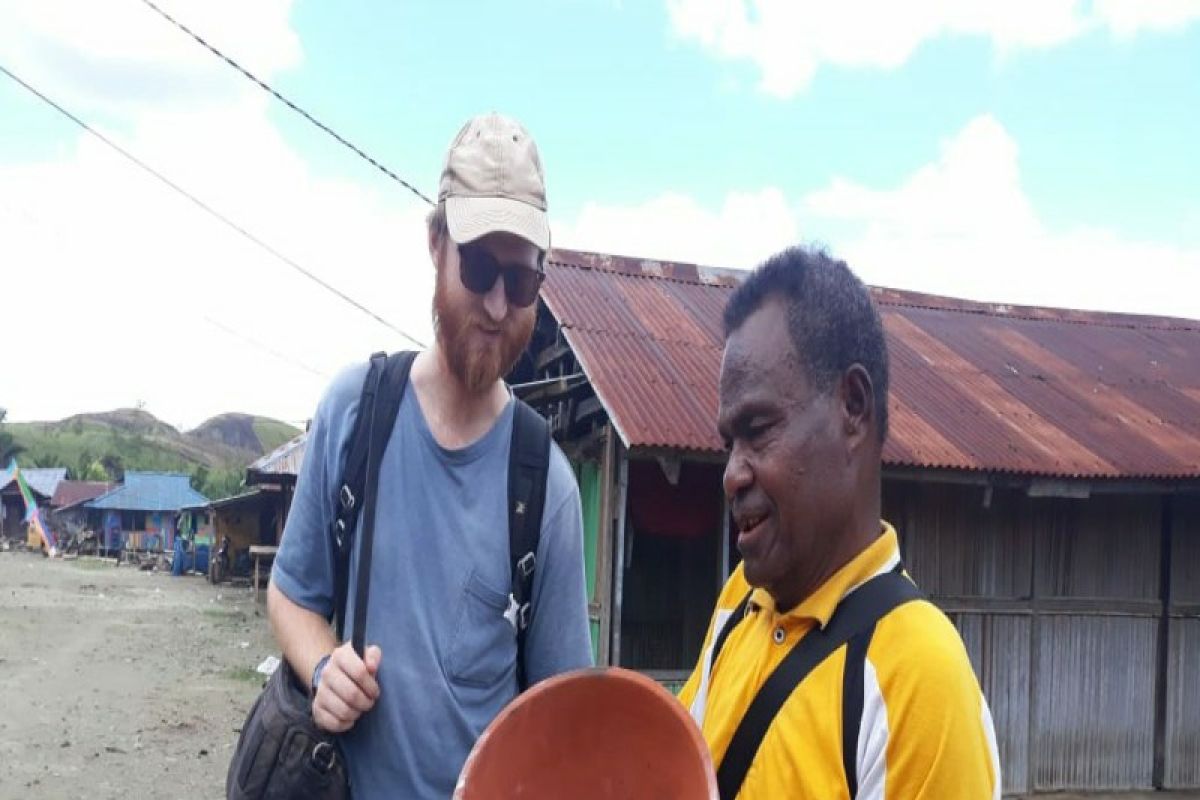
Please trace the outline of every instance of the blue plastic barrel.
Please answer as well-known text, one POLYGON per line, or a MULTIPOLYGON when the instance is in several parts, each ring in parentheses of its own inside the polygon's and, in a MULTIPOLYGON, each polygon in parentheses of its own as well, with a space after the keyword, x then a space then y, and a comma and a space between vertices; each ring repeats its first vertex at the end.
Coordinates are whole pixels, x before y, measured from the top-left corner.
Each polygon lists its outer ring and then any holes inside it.
POLYGON ((195 546, 194 551, 194 570, 207 575, 209 567, 210 545, 206 544, 200 544, 195 546))
POLYGON ((185 563, 184 541, 181 536, 175 538, 172 563, 172 576, 178 576, 183 575, 185 563))

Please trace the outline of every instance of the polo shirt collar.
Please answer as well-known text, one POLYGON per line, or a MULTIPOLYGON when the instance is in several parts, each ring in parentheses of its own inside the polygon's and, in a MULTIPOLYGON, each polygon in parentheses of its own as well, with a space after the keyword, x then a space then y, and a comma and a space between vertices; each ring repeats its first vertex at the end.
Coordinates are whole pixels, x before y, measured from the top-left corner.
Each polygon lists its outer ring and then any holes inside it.
MULTIPOLYGON (((879 537, 830 577, 815 591, 795 607, 779 617, 786 619, 815 621, 820 628, 825 628, 841 600, 855 589, 878 574, 894 569, 900 560, 898 537, 893 527, 885 521, 880 521, 883 529, 879 537)), ((775 614, 775 601, 765 589, 755 588, 751 596, 751 604, 775 614)))

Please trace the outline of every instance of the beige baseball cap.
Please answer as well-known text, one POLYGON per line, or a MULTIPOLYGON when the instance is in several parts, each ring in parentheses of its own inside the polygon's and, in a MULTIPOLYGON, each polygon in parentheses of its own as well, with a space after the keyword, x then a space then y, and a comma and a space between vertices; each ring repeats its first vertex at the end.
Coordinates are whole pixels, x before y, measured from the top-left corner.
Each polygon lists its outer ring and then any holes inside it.
POLYGON ((449 148, 439 187, 438 200, 445 203, 446 219, 450 236, 457 244, 466 244, 492 232, 504 231, 526 239, 545 252, 551 247, 543 167, 533 138, 518 122, 501 114, 492 113, 474 117, 464 125, 449 148))

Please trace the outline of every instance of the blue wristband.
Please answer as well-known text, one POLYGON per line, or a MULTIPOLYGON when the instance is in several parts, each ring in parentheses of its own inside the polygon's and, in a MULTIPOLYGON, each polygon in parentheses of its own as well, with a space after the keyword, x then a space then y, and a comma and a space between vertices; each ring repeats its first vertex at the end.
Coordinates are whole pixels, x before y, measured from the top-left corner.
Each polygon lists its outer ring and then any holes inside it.
POLYGON ((322 674, 330 659, 331 654, 326 654, 319 660, 315 666, 311 677, 310 686, 310 697, 315 697, 321 680, 322 674))

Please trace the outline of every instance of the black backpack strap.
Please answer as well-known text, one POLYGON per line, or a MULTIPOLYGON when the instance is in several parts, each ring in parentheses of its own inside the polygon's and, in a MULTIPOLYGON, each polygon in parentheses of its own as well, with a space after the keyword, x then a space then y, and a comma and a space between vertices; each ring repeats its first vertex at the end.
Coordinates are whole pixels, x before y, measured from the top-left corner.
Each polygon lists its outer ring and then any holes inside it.
POLYGON ((737 795, 767 731, 785 701, 814 668, 857 634, 875 625, 877 621, 899 605, 922 598, 922 594, 910 580, 898 572, 887 572, 869 580, 843 599, 825 628, 811 630, 793 647, 759 690, 735 732, 718 770, 718 786, 722 800, 733 800, 737 795))
POLYGON ((744 597, 725 622, 714 643, 711 654, 709 666, 710 681, 718 657, 726 641, 734 628, 745 618, 747 609, 754 590, 752 588, 744 597))
POLYGON ((374 513, 378 466, 391 435, 416 353, 406 352, 389 357, 384 353, 373 354, 358 408, 338 497, 332 534, 335 566, 335 623, 338 639, 344 640, 353 534, 360 510, 370 508, 363 517, 362 543, 359 556, 360 564, 356 592, 355 647, 361 656, 361 638, 365 625, 366 594, 369 587, 369 569, 374 522, 374 513), (375 464, 373 481, 370 465, 375 464))
MULTIPOLYGON (((842 717, 843 723, 843 738, 842 747, 843 769, 851 800, 857 796, 858 786, 857 751, 864 707, 864 681, 867 652, 876 628, 876 622, 854 635, 848 642, 843 673, 842 717)), ((904 574, 902 561, 892 571, 897 574, 904 574)))
POLYGON ((353 531, 364 487, 371 414, 387 354, 382 352, 371 354, 368 372, 363 384, 354 425, 349 442, 349 448, 335 502, 335 513, 331 531, 335 579, 333 620, 338 640, 344 640, 346 599, 348 590, 350 557, 353 531))
POLYGON ((843 768, 851 800, 856 798, 858 789, 857 750, 864 704, 864 681, 866 654, 875 629, 873 625, 853 636, 848 642, 843 675, 843 696, 842 709, 843 731, 842 752, 843 768))
POLYGON ((541 530, 550 453, 550 433, 547 421, 520 399, 514 399, 514 414, 508 473, 508 490, 510 562, 512 579, 510 609, 517 636, 517 677, 519 690, 526 689, 525 652, 526 634, 531 620, 533 579, 537 564, 537 553, 541 530))
POLYGON ((367 612, 380 466, 391 437, 416 353, 405 352, 388 359, 383 371, 370 422, 371 428, 368 451, 365 488, 363 495, 358 570, 355 583, 355 608, 352 647, 361 658, 364 653, 367 612))

